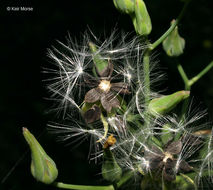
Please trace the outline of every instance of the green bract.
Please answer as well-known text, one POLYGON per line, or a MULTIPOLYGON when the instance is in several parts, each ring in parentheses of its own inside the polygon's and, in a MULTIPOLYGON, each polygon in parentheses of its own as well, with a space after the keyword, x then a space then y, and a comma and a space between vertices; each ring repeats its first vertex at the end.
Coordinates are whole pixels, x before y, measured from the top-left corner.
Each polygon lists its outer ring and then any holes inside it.
POLYGON ((29 131, 27 128, 23 128, 23 134, 26 140, 30 147, 31 153, 31 160, 32 158, 31 165, 31 172, 34 178, 39 181, 46 184, 51 184, 56 179, 58 175, 58 171, 54 162, 46 153, 36 139, 29 131))
POLYGON ((94 70, 94 73, 101 75, 103 73, 107 72, 109 64, 109 62, 105 60, 101 57, 102 56, 98 54, 97 51, 96 45, 91 42, 89 43, 89 47, 91 51, 94 55, 93 54, 93 59, 95 66, 93 72, 94 70), (97 73, 95 71, 96 69, 97 73))
POLYGON ((164 145, 170 140, 172 139, 173 135, 171 132, 172 127, 168 124, 164 124, 166 125, 163 125, 162 129, 162 133, 160 137, 161 140, 164 145))
POLYGON ((148 110, 150 114, 155 116, 158 115, 163 115, 169 112, 180 102, 185 99, 189 97, 190 92, 188 91, 179 91, 169 95, 163 96, 159 98, 152 99, 149 104, 148 106, 148 110))
MULTIPOLYGON (((178 27, 176 26, 175 28, 170 34, 163 42, 163 48, 169 57, 170 56, 178 56, 182 54, 185 46, 185 40, 179 35, 178 31, 178 27)), ((172 23, 174 22, 173 20, 172 23)))

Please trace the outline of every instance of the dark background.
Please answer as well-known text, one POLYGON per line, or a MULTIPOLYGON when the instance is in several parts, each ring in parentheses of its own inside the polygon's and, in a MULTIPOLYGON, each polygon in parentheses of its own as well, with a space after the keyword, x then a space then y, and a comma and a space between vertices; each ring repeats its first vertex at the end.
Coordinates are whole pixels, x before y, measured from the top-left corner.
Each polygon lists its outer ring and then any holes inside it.
MULTIPOLYGON (((49 96, 42 81, 44 77, 41 72, 42 67, 49 65, 46 53, 48 48, 59 40, 66 43, 65 37, 69 32, 72 37, 79 39, 81 34, 90 27, 93 32, 97 35, 110 32, 115 26, 127 32, 133 32, 134 28, 129 17, 121 14, 115 9, 111 0, 86 0, 76 1, 71 0, 67 1, 63 0, 57 1, 50 0, 40 1, 9 0, 0 2, 0 54, 1 58, 0 73, 0 180, 3 180, 0 185, 0 189, 53 189, 53 188, 36 182, 32 177, 29 170, 30 162, 30 153, 22 135, 22 127, 27 127, 37 137, 44 148, 55 161, 59 170, 59 175, 58 180, 69 183, 80 184, 99 184, 103 181, 101 181, 99 165, 89 164, 87 156, 88 152, 88 143, 83 144, 78 148, 71 151, 72 147, 56 142, 54 137, 48 134, 45 128, 47 123, 55 115, 52 113, 45 114, 51 106, 51 103, 44 98, 49 96), (33 12, 20 12, 6 11, 6 6, 30 6, 34 8, 33 12), (4 180, 8 173, 14 166, 14 169, 8 177, 4 180)), ((213 7, 212 0, 193 0, 186 14, 179 27, 180 33, 186 40, 186 46, 185 53, 179 59, 190 78, 196 74, 210 62, 213 58, 213 7)), ((147 6, 149 10, 153 25, 153 30, 150 36, 152 42, 158 38, 169 26, 171 20, 177 16, 183 4, 178 0, 147 0, 147 6)), ((213 69, 191 88, 195 103, 202 102, 202 107, 209 109, 209 119, 213 120, 213 69)), ((160 46, 154 53, 158 55, 156 59, 167 74, 168 80, 164 82, 164 87, 168 86, 167 92, 173 92, 184 88, 182 81, 177 71, 173 60, 168 58, 160 46)))

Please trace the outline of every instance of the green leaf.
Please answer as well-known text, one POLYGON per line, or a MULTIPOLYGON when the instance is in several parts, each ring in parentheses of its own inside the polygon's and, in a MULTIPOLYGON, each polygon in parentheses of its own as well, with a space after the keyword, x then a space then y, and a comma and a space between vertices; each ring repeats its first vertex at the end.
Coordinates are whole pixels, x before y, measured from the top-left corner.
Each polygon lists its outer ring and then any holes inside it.
POLYGON ((46 184, 51 184, 56 179, 58 175, 58 171, 56 167, 56 165, 53 160, 49 157, 41 146, 36 139, 29 131, 27 128, 23 128, 23 134, 25 138, 25 139, 30 147, 31 153, 31 160, 32 158, 31 165, 31 172, 34 178, 39 181, 46 184))
POLYGON ((190 93, 189 91, 179 91, 169 95, 163 96, 159 98, 152 99, 149 104, 148 106, 148 110, 150 114, 154 116, 163 115, 169 112, 174 108, 175 108, 178 103, 185 99, 189 97, 190 93))
MULTIPOLYGON (((163 48, 169 57, 170 56, 178 56, 182 54, 185 46, 185 40, 179 35, 178 31, 178 27, 176 26, 175 28, 170 34, 163 42, 163 48)), ((173 20, 171 24, 175 21, 173 20)))

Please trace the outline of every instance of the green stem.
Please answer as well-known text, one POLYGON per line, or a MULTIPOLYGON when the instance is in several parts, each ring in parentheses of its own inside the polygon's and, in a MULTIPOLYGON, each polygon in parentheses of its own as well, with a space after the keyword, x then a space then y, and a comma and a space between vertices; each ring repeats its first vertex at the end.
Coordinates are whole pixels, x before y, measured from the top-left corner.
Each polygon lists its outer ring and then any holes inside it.
MULTIPOLYGON (((183 81, 185 85, 185 90, 189 91, 191 90, 191 86, 189 84, 189 80, 183 68, 179 62, 177 65, 177 67, 179 72, 181 77, 182 77, 183 81)), ((184 100, 181 112, 181 120, 185 119, 184 118, 185 113, 186 113, 189 102, 189 98, 188 98, 184 100)))
POLYGON ((165 33, 157 40, 152 44, 151 44, 149 49, 152 50, 154 49, 163 42, 168 35, 172 32, 179 23, 183 16, 186 10, 188 5, 191 0, 189 0, 185 2, 184 6, 179 15, 175 21, 165 33))
MULTIPOLYGON (((184 100, 181 112, 181 120, 183 120, 189 104, 189 98, 188 98, 184 100)), ((192 89, 189 87, 188 91, 189 91, 192 89)))
POLYGON ((213 61, 211 62, 199 73, 194 77, 191 79, 190 79, 188 83, 189 83, 189 86, 191 86, 196 82, 204 75, 213 67, 213 61))
MULTIPOLYGON (((56 182, 52 184, 55 185, 53 186, 64 189, 79 190, 115 190, 113 185, 103 186, 93 186, 79 185, 67 184, 60 182, 56 182)), ((117 182, 116 187, 119 188, 125 183, 132 177, 134 173, 131 171, 123 175, 121 179, 117 182)))
MULTIPOLYGON (((185 86, 185 90, 191 91, 189 90, 191 90, 191 86, 196 82, 204 75, 213 67, 213 61, 211 61, 203 70, 194 77, 193 78, 189 80, 182 66, 178 63, 177 67, 180 74, 184 82, 185 86)), ((182 111, 182 120, 183 118, 183 117, 187 109, 189 103, 189 99, 186 99, 183 104, 182 111)))
POLYGON ((177 67, 180 74, 182 78, 185 85, 185 90, 190 90, 189 80, 182 66, 180 66, 182 65, 178 63, 177 67))
POLYGON ((56 187, 64 189, 79 190, 114 190, 114 189, 113 185, 105 186, 94 186, 78 185, 66 184, 59 182, 55 182, 53 185, 56 187))
POLYGON ((145 105, 147 106, 150 100, 150 55, 151 51, 149 50, 147 50, 144 55, 143 60, 143 66, 144 82, 144 89, 145 105))
POLYGON ((149 118, 149 114, 147 110, 149 102, 150 102, 150 56, 151 50, 148 49, 145 53, 143 59, 143 69, 144 85, 144 94, 145 102, 144 119, 145 124, 144 122, 144 124, 147 129, 149 128, 150 121, 149 118))
POLYGON ((178 63, 177 66, 179 72, 184 82, 185 86, 185 90, 190 90, 191 86, 196 82, 210 70, 213 66, 213 61, 211 62, 199 73, 194 77, 193 78, 189 80, 182 66, 180 66, 182 65, 178 63))

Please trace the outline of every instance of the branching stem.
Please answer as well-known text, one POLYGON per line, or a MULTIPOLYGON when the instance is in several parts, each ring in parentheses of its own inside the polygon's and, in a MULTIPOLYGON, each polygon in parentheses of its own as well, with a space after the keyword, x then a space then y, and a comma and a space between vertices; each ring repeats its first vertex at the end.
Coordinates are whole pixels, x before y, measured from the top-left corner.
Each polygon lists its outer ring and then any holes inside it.
POLYGON ((187 0, 189 1, 186 1, 184 5, 182 10, 181 11, 179 15, 175 21, 176 22, 173 22, 168 30, 157 40, 152 44, 151 44, 149 49, 152 50, 153 50, 165 40, 168 35, 172 32, 179 23, 183 16, 191 0, 187 0))
POLYGON ((177 67, 181 77, 182 77, 183 81, 185 85, 185 90, 190 90, 189 80, 182 66, 180 66, 182 65, 178 63, 177 67))
MULTIPOLYGON (((144 81, 144 92, 145 100, 145 104, 147 107, 150 100, 150 55, 152 51, 153 50, 160 44, 164 41, 166 37, 170 34, 179 23, 183 16, 189 3, 192 0, 187 0, 189 1, 186 1, 183 8, 178 17, 175 21, 165 33, 157 40, 152 44, 149 44, 149 47, 145 53, 143 59, 143 63, 144 81)), ((148 125, 149 121, 148 120, 144 122, 146 122, 146 125, 148 125)), ((186 79, 186 74, 184 77, 184 79, 186 79)), ((146 110, 145 109, 145 114, 148 114, 146 112, 146 110)), ((182 73, 185 74, 185 73, 183 71, 182 73)), ((145 115, 145 119, 147 116, 145 115)), ((188 82, 187 83, 188 85, 188 82)))
POLYGON ((190 79, 189 80, 182 66, 180 66, 182 65, 178 63, 177 67, 180 74, 184 82, 185 86, 185 90, 190 90, 191 86, 195 83, 210 70, 213 66, 213 61, 211 61, 202 71, 192 78, 190 79))
MULTIPOLYGON (((213 61, 211 61, 202 71, 192 78, 190 79, 189 80, 183 68, 179 62, 177 65, 177 67, 181 77, 182 77, 183 81, 185 85, 185 90, 191 91, 189 90, 191 90, 191 86, 195 83, 210 70, 213 66, 213 61)), ((186 99, 183 104, 182 111, 182 117, 183 117, 187 109, 189 101, 190 100, 186 99)))

